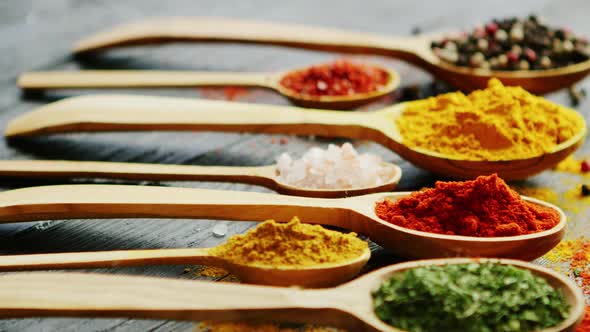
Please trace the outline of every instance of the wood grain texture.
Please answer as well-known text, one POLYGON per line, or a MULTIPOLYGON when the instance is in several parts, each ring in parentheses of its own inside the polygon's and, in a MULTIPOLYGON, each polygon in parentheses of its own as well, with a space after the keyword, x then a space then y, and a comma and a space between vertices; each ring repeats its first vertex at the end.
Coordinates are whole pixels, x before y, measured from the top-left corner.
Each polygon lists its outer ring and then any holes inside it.
MULTIPOLYGON (((311 52, 264 46, 196 44, 114 50, 95 57, 72 61, 69 56, 70 48, 76 41, 113 26, 155 16, 217 16, 331 27, 384 35, 408 35, 415 27, 427 33, 469 27, 495 17, 537 13, 555 25, 567 25, 575 32, 590 36, 590 24, 586 16, 590 5, 586 0, 525 0, 516 2, 504 0, 486 2, 460 1, 451 2, 370 0, 363 2, 362 11, 356 2, 329 0, 323 2, 258 0, 247 4, 238 0, 219 1, 213 0, 143 0, 140 5, 131 0, 81 1, 35 1, 31 11, 31 1, 9 0, 0 3, 0 35, 4 56, 0 57, 0 123, 4 125, 16 116, 51 101, 74 95, 116 92, 93 90, 69 90, 50 92, 22 100, 15 80, 21 72, 39 70, 109 70, 113 69, 272 72, 330 61, 343 55, 336 53, 311 52)), ((258 166, 272 164, 282 151, 300 155, 312 145, 340 144, 345 141, 284 136, 217 133, 149 133, 77 134, 34 138, 8 144, 0 140, 0 159, 57 159, 221 166, 258 166)), ((211 228, 220 221, 169 219, 131 219, 50 221, 0 225, 0 253, 7 254, 42 253, 130 249, 205 247, 217 245, 226 239, 213 237, 211 228)), ((131 319, 30 318, 1 320, 1 331, 193 331, 194 325, 189 322, 131 319)), ((530 187, 546 187, 558 192, 558 202, 578 207, 565 210, 569 218, 567 237, 590 236, 586 221, 590 218, 588 204, 565 202, 566 193, 584 179, 573 175, 547 171, 518 184, 530 187)), ((435 91, 431 86, 432 76, 404 63, 379 57, 354 57, 386 65, 399 72, 403 79, 401 91, 369 106, 367 110, 377 109, 392 101, 427 96, 435 91)), ((235 96, 223 89, 161 89, 155 90, 130 90, 125 93, 147 94, 194 98, 234 99, 242 102, 286 105, 288 101, 273 92, 257 89, 235 96)), ((413 190, 430 185, 441 178, 413 166, 382 146, 355 140, 355 146, 362 152, 376 153, 402 167, 404 176, 397 187, 401 190, 413 190)), ((184 272, 185 266, 106 268, 88 271, 206 280, 231 279, 226 277, 211 278, 195 274, 198 269, 190 266, 190 272, 184 272)), ((268 192, 265 188, 241 184, 132 181, 144 185, 178 186, 268 192)), ((373 254, 367 270, 400 261, 398 257, 372 244, 373 254)), ((25 186, 73 182, 56 180, 10 181, 3 179, 0 185, 3 190, 25 186)), ((253 223, 224 221, 229 227, 228 235, 245 232, 253 223)), ((561 91, 548 97, 554 101, 569 105, 568 93, 561 91)), ((590 107, 587 101, 575 108, 588 119, 590 107)), ((590 156, 590 145, 584 144, 577 156, 590 156)), ((77 180, 73 183, 105 183, 105 181, 77 180)), ((589 80, 584 80, 580 86, 590 89, 589 80)))

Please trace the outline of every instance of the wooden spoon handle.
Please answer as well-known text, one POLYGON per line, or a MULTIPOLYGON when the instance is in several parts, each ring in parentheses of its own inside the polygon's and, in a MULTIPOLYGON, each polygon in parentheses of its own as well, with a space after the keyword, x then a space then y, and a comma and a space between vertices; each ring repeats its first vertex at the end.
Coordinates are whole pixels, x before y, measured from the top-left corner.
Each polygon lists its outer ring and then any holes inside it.
POLYGON ((95 95, 70 98, 49 104, 19 117, 10 122, 5 132, 5 136, 13 136, 80 131, 118 131, 141 130, 196 130, 219 131, 241 131, 271 133, 309 134, 357 138, 372 137, 376 135, 368 124, 376 118, 372 113, 359 113, 302 109, 294 107, 226 102, 205 100, 196 100, 177 98, 119 95, 95 95))
POLYGON ((165 279, 130 276, 71 273, 13 273, 0 276, 0 317, 29 317, 52 316, 91 317, 133 317, 182 320, 267 320, 271 317, 278 321, 313 322, 318 315, 310 315, 311 310, 330 307, 327 291, 308 291, 286 288, 165 279))
POLYGON ((118 185, 60 185, 56 186, 33 187, 13 190, 0 193, 0 222, 10 222, 57 219, 92 218, 114 218, 121 217, 138 218, 142 217, 165 218, 204 218, 259 221, 267 219, 274 219, 278 221, 288 221, 294 216, 298 216, 307 222, 345 227, 354 230, 363 227, 362 223, 350 220, 350 211, 344 208, 350 199, 318 199, 251 192, 229 191, 185 188, 132 186, 118 185))
POLYGON ((203 72, 176 71, 101 70, 80 71, 30 72, 19 75, 18 84, 22 89, 51 89, 74 88, 138 88, 161 87, 183 87, 206 86, 254 86, 274 88, 276 80, 271 74, 259 73, 203 72))
POLYGON ((49 178, 95 177, 100 178, 165 181, 221 181, 246 183, 262 185, 272 188, 276 188, 276 183, 273 179, 275 165, 254 167, 224 166, 165 165, 159 164, 79 161, 44 160, 0 160, 0 177, 49 178))
POLYGON ((355 53, 373 53, 404 57, 414 56, 417 45, 429 45, 425 42, 417 42, 417 38, 394 38, 365 33, 354 32, 335 29, 305 26, 301 25, 218 18, 170 18, 145 21, 117 27, 109 31, 103 32, 78 42, 73 49, 74 53, 81 53, 118 46, 149 44, 184 41, 219 42, 233 42, 278 45, 310 49, 355 53))
POLYGON ((218 265, 221 259, 208 255, 208 249, 199 248, 181 249, 127 250, 67 253, 36 254, 26 255, 0 255, 0 271, 36 270, 53 269, 101 268, 106 267, 140 266, 151 265, 207 264, 218 265))

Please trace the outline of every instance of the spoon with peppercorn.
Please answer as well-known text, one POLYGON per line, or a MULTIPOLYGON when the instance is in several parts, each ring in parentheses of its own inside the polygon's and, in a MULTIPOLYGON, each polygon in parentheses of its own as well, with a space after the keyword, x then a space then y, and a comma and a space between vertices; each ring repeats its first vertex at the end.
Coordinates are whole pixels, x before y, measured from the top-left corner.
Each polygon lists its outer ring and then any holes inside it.
POLYGON ((580 123, 579 131, 547 152, 521 159, 501 159, 471 159, 408 146, 399 132, 396 121, 403 113, 407 106, 420 101, 401 103, 373 112, 346 112, 298 108, 286 106, 253 104, 196 99, 124 95, 92 95, 69 98, 45 105, 36 110, 20 116, 10 122, 5 131, 5 136, 9 138, 55 133, 78 132, 176 130, 185 131, 226 131, 312 135, 358 139, 367 139, 381 144, 417 166, 447 177, 459 179, 471 179, 477 176, 496 173, 505 180, 523 179, 555 166, 578 148, 582 143, 586 133, 585 119, 578 113, 566 108, 561 109, 580 123))
POLYGON ((273 89, 288 98, 295 104, 305 107, 339 109, 349 109, 356 108, 391 93, 398 87, 400 81, 398 73, 383 66, 355 63, 345 60, 339 60, 333 63, 317 65, 278 73, 197 72, 179 71, 142 71, 126 70, 31 72, 20 75, 18 85, 24 90, 96 88, 144 88, 167 87, 224 86, 253 86, 273 89))
MULTIPOLYGON (((561 320, 556 321, 549 327, 536 330, 540 332, 572 331, 584 315, 585 303, 581 289, 571 280, 559 273, 538 265, 514 260, 458 258, 408 262, 383 268, 337 287, 322 289, 306 289, 204 282, 191 280, 179 280, 138 276, 129 276, 80 273, 13 273, 0 275, 0 317, 14 318, 46 316, 93 317, 121 317, 157 319, 258 322, 277 322, 325 325, 343 328, 350 331, 385 332, 405 332, 380 320, 375 307, 377 294, 382 285, 412 269, 434 266, 462 264, 490 264, 506 266, 529 271, 553 292, 560 292, 567 307, 561 320)), ((512 285, 515 281, 499 280, 504 285, 512 285)), ((515 279, 511 274, 502 277, 515 279)))
POLYGON ((447 37, 439 35, 423 35, 412 37, 394 37, 324 28, 265 22, 219 18, 168 18, 143 21, 118 27, 82 40, 74 47, 73 52, 79 56, 98 51, 117 47, 176 42, 232 42, 266 44, 329 51, 384 55, 404 60, 424 69, 462 90, 469 91, 485 87, 487 81, 494 76, 505 84, 520 86, 533 93, 542 94, 570 86, 585 77, 590 71, 590 48, 586 39, 574 36, 568 29, 554 29, 544 24, 534 15, 526 19, 495 20, 483 26, 476 27, 470 35, 464 34, 447 37))

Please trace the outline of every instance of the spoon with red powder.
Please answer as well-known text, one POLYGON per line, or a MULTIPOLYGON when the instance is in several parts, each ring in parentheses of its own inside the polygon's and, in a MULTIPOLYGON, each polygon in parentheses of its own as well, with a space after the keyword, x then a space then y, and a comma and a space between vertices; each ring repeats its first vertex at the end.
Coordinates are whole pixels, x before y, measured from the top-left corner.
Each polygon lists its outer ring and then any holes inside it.
POLYGON ((307 222, 341 227, 368 236, 375 242, 402 257, 411 258, 428 258, 458 256, 512 258, 530 260, 540 257, 560 242, 564 235, 566 216, 558 207, 539 200, 520 196, 509 188, 498 176, 481 176, 475 180, 462 182, 438 183, 434 189, 414 193, 408 192, 382 193, 335 199, 308 198, 251 192, 225 191, 186 188, 129 186, 123 185, 66 185, 24 188, 0 193, 0 222, 11 222, 56 219, 99 218, 198 218, 236 220, 252 220, 273 219, 284 223, 296 215, 307 222))
POLYGON ((145 88, 168 87, 225 86, 252 86, 272 89, 287 97, 295 104, 306 107, 337 109, 352 109, 373 101, 392 92, 398 87, 400 81, 398 73, 385 67, 372 64, 357 63, 346 60, 336 60, 336 61, 278 73, 201 72, 177 71, 93 70, 81 71, 30 72, 22 74, 18 80, 18 84, 22 89, 33 90, 56 89, 101 88, 145 88))

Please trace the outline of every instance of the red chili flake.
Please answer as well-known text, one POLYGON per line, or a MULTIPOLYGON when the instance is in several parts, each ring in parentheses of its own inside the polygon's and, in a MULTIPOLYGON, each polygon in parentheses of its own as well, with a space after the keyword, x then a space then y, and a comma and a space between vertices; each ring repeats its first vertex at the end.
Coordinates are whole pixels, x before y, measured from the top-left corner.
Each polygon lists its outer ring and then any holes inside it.
POLYGON ((235 100, 239 97, 247 94, 248 92, 245 88, 239 87, 225 87, 224 90, 224 95, 226 100, 231 101, 235 100))
POLYGON ((283 137, 282 137, 279 142, 280 142, 281 145, 284 145, 288 143, 288 139, 283 137))
POLYGON ((277 142, 276 138, 274 137, 272 137, 271 140, 271 144, 276 144, 277 142))
POLYGON ((291 73, 282 78, 280 82, 282 86, 299 94, 312 97, 329 96, 341 96, 359 93, 366 93, 375 91, 388 83, 389 79, 389 74, 384 70, 377 67, 364 64, 359 64, 346 60, 337 60, 336 62, 321 65, 313 66, 309 68, 291 73))
POLYGON ((590 163, 587 161, 585 160, 581 162, 581 171, 582 173, 586 173, 590 171, 590 163))

